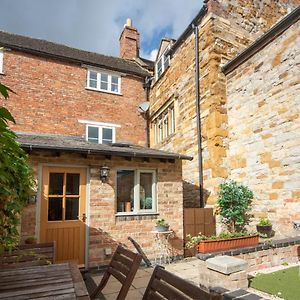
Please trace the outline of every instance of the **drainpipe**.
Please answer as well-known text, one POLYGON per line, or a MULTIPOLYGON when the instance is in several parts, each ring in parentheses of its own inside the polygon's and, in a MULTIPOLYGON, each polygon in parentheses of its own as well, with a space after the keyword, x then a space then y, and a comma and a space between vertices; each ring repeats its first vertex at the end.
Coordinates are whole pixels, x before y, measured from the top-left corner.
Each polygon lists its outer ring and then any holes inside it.
POLYGON ((201 121, 200 100, 201 100, 200 95, 200 86, 199 81, 200 77, 199 70, 199 30, 197 25, 193 24, 192 25, 193 30, 194 28, 195 40, 195 79, 196 109, 197 131, 198 154, 198 162, 199 184, 200 207, 201 208, 205 207, 204 206, 203 187, 203 172, 202 151, 202 142, 201 125, 201 121))
MULTIPOLYGON (((146 122, 146 141, 147 147, 150 147, 150 126, 149 113, 149 109, 143 113, 143 117, 145 118, 146 122)), ((153 77, 146 77, 143 86, 145 90, 146 94, 146 101, 150 103, 149 100, 150 90, 151 84, 153 77)))

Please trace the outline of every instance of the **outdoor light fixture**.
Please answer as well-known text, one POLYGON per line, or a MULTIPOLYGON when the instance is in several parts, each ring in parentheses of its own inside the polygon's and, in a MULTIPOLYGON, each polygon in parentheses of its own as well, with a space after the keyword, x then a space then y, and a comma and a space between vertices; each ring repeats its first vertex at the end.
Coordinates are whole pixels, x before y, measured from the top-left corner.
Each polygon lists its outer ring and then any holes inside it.
POLYGON ((110 169, 108 168, 110 167, 104 166, 103 165, 100 169, 100 178, 102 182, 106 182, 108 178, 110 169))

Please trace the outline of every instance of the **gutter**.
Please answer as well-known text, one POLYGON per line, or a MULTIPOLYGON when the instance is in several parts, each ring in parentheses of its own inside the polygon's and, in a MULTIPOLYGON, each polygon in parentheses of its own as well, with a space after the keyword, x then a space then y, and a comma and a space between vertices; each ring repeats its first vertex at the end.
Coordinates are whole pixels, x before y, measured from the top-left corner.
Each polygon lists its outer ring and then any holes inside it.
POLYGON ((30 151, 35 150, 43 150, 56 151, 60 151, 85 154, 90 155, 94 154, 95 155, 108 155, 124 157, 150 158, 163 159, 168 159, 172 160, 176 159, 185 160, 191 160, 194 158, 193 157, 177 154, 168 155, 166 154, 158 155, 160 154, 145 154, 133 151, 131 152, 116 151, 106 150, 84 149, 80 148, 62 147, 57 146, 53 147, 53 146, 42 145, 26 144, 22 144, 21 142, 21 147, 30 151))

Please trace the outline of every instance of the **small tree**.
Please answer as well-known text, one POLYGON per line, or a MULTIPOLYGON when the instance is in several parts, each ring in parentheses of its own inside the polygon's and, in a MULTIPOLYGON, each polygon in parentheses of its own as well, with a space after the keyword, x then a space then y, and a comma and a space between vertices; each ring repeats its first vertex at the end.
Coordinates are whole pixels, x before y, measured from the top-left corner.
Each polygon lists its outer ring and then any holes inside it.
MULTIPOLYGON (((16 136, 12 130, 8 126, 8 122, 16 123, 14 119, 6 108, 0 106, 0 253, 4 249, 15 247, 19 239, 19 234, 17 228, 19 222, 20 214, 29 199, 34 183, 32 172, 28 162, 28 157, 25 152, 21 149, 20 145, 16 140, 16 136)), ((12 91, 7 87, 0 83, 0 93, 5 99, 8 98, 8 91, 12 91)))
POLYGON ((247 187, 243 185, 231 180, 231 181, 220 184, 220 191, 218 197, 218 205, 220 214, 223 218, 223 222, 227 225, 230 231, 233 232, 242 231, 247 222, 247 213, 250 209, 253 197, 253 192, 247 187))

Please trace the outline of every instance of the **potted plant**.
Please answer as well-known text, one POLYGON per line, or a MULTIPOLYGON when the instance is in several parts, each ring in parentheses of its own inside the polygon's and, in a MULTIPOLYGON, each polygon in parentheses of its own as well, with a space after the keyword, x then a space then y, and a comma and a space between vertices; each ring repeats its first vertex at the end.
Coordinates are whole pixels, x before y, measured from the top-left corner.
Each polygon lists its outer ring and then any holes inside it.
POLYGON ((236 248, 243 247, 253 246, 258 244, 259 238, 257 234, 250 233, 245 230, 245 226, 248 221, 248 216, 247 214, 250 208, 253 197, 253 192, 247 187, 232 180, 227 182, 220 184, 220 190, 217 203, 219 213, 222 217, 222 221, 227 227, 228 232, 223 232, 216 236, 207 237, 200 234, 198 236, 190 237, 188 235, 188 241, 185 246, 190 247, 194 244, 197 244, 198 251, 203 253, 219 251, 236 248))
POLYGON ((168 231, 169 229, 169 225, 167 221, 165 219, 161 218, 162 219, 158 219, 156 222, 155 231, 160 232, 168 231))
POLYGON ((259 222, 256 226, 257 231, 260 235, 262 237, 267 237, 267 238, 271 237, 273 232, 272 229, 272 225, 271 221, 267 218, 260 217, 259 222))
POLYGON ((25 239, 25 244, 36 244, 37 242, 37 238, 33 236, 30 236, 25 239))

